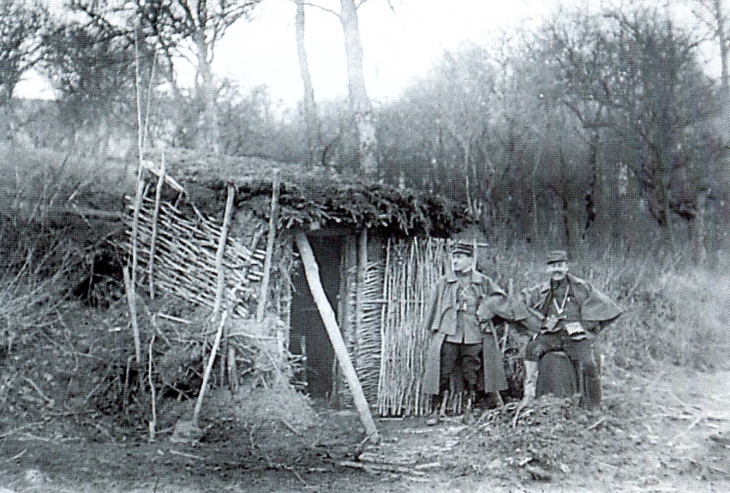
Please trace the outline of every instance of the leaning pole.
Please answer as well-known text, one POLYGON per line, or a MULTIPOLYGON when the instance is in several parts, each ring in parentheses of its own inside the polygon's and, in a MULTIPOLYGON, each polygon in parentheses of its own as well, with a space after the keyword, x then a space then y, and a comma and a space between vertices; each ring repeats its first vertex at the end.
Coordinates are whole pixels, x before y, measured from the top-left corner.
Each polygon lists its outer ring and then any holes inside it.
POLYGON ((296 242, 303 264, 308 284, 332 344, 340 366, 348 384, 361 420, 365 428, 367 437, 371 441, 378 441, 378 432, 365 397, 354 367, 348 353, 333 311, 322 286, 318 267, 310 244, 304 232, 296 232, 296 242))

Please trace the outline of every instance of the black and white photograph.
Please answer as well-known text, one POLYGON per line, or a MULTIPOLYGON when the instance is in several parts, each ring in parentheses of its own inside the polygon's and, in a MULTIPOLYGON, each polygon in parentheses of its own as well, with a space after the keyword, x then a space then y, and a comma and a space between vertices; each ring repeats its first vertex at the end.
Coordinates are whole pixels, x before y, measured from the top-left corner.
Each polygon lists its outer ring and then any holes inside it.
POLYGON ((0 493, 641 493, 730 492, 730 0, 0 0, 0 493))

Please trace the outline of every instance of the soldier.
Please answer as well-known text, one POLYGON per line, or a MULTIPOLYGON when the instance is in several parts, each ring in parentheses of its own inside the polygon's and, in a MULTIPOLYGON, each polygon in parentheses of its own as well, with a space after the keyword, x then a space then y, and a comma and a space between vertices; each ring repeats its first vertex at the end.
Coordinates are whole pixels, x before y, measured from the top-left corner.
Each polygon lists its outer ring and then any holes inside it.
POLYGON ((529 316, 523 322, 535 335, 526 348, 526 367, 525 398, 529 399, 551 393, 557 396, 568 396, 580 392, 582 405, 587 410, 599 409, 601 400, 600 373, 593 343, 595 336, 607 325, 621 315, 623 309, 589 283, 568 273, 568 257, 564 250, 548 252, 547 270, 550 280, 523 292, 529 316))
POLYGON ((501 352, 497 345, 493 330, 492 318, 499 317, 509 320, 514 319, 513 311, 506 294, 493 280, 475 270, 474 246, 466 243, 457 243, 452 246, 452 271, 441 278, 432 293, 425 322, 427 330, 434 334, 428 351, 423 383, 424 393, 433 395, 433 412, 426 424, 435 425, 444 416, 455 369, 460 366, 464 387, 467 392, 466 417, 470 416, 478 388, 478 372, 482 370, 483 384, 482 391, 489 393, 498 393, 507 388, 501 352))

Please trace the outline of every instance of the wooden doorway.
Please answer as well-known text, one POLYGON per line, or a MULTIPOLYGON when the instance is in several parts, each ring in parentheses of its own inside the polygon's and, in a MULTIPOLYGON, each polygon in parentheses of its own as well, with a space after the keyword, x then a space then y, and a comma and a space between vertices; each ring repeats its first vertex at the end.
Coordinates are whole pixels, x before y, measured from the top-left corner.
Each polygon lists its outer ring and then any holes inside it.
MULTIPOLYGON (((298 265, 292 277, 293 289, 291 316, 290 353, 306 355, 304 376, 307 386, 307 392, 312 398, 328 400, 333 387, 333 365, 335 361, 334 351, 305 277, 302 266, 298 265)), ((309 240, 317 263, 322 284, 326 295, 337 317, 338 295, 340 287, 340 270, 343 245, 342 236, 309 235, 309 240)))

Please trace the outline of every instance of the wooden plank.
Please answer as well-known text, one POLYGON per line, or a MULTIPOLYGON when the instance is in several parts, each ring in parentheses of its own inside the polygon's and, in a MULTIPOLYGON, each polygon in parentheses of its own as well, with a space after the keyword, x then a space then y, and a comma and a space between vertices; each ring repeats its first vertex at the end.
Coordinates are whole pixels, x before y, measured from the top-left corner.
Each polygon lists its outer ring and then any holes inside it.
POLYGON ((365 428, 368 439, 372 441, 378 441, 378 432, 352 362, 349 355, 336 320, 334 312, 327 298, 322 285, 317 264, 310 244, 304 232, 297 232, 296 241, 305 271, 305 275, 316 305, 319 311, 338 360, 341 369, 346 379, 353 396, 360 418, 365 428))

